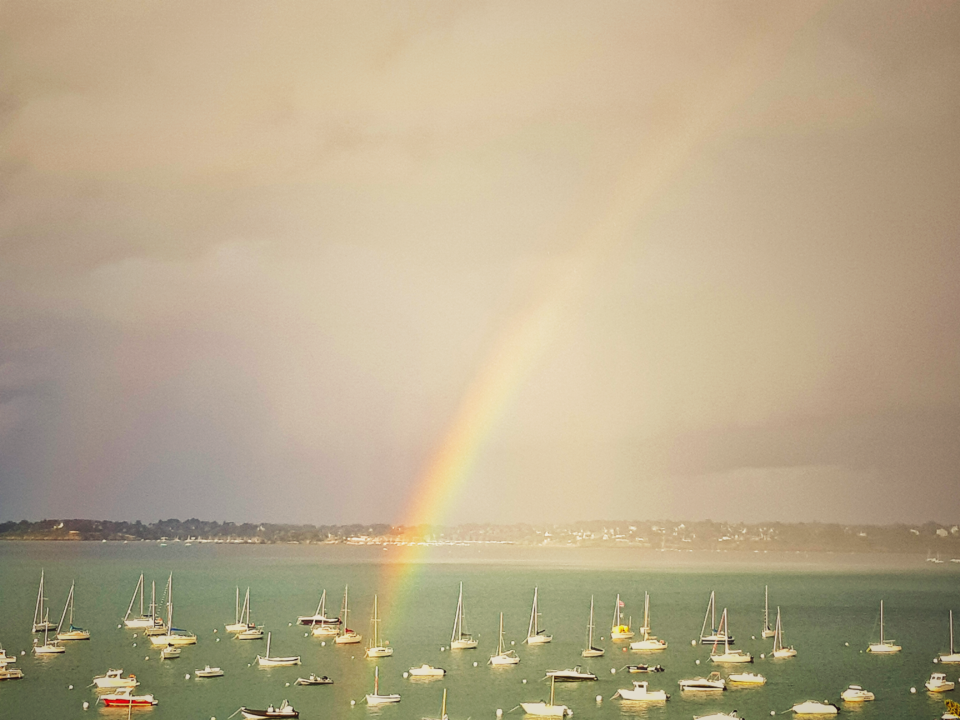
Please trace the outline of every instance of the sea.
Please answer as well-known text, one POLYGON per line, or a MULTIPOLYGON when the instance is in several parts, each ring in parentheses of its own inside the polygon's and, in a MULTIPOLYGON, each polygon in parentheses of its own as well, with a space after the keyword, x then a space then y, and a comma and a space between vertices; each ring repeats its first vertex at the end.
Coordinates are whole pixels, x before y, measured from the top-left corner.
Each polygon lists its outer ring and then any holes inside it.
POLYGON ((520 718, 519 703, 549 699, 546 671, 580 666, 598 675, 598 681, 556 684, 556 702, 568 705, 576 718, 686 719, 731 710, 750 720, 779 715, 805 699, 839 704, 841 715, 860 718, 940 718, 944 697, 925 692, 924 682, 938 670, 957 682, 960 666, 932 663, 949 646, 948 610, 960 610, 960 563, 931 564, 916 556, 809 553, 664 552, 631 548, 562 548, 497 545, 441 546, 422 550, 414 563, 397 547, 334 545, 246 545, 169 542, 1 542, 0 547, 0 645, 15 656, 25 678, 0 682, 0 719, 125 719, 127 709, 108 709, 99 704, 91 679, 117 667, 142 681, 137 691, 156 695, 158 706, 131 711, 134 717, 155 720, 226 720, 242 706, 261 708, 289 700, 305 720, 438 718, 444 688, 450 720, 520 718), (184 648, 180 659, 162 661, 145 636, 120 626, 141 572, 161 590, 173 573, 176 626, 198 634, 198 644, 184 648), (71 642, 62 656, 34 657, 31 627, 42 569, 51 619, 59 620, 71 583, 76 580, 76 624, 91 631, 92 640, 71 642), (716 593, 718 615, 726 607, 736 646, 755 656, 754 664, 717 667, 709 662, 710 647, 697 643, 711 591, 716 593), (365 636, 362 645, 338 646, 310 635, 295 619, 313 613, 325 588, 329 613, 338 613, 346 584, 350 589, 351 627, 365 636), (223 627, 234 621, 236 588, 250 588, 253 620, 272 633, 272 655, 301 655, 302 666, 260 668, 254 658, 265 651, 265 641, 237 641, 223 627), (644 593, 650 593, 652 633, 669 643, 663 652, 635 652, 608 638, 618 593, 624 603, 622 613, 635 626, 641 625, 644 593), (717 669, 723 676, 744 670, 765 675, 767 684, 698 694, 679 691, 678 680, 706 675, 717 669), (796 659, 770 660, 771 639, 761 639, 765 586, 769 588, 771 616, 781 609, 785 643, 799 651, 796 659), (379 595, 382 635, 396 651, 392 657, 372 661, 364 657, 375 593, 379 595), (467 629, 479 640, 479 650, 449 651, 449 644, 461 581, 467 629), (667 702, 640 704, 614 699, 616 691, 642 679, 671 695, 667 702), (541 628, 554 637, 550 644, 525 646, 534 588, 538 588, 541 628), (491 667, 487 661, 495 651, 501 611, 506 642, 522 659, 515 667, 491 667), (604 658, 582 660, 591 596, 596 604, 596 644, 607 649, 604 658), (885 636, 903 646, 900 654, 881 656, 864 652, 878 638, 880 600, 884 600, 885 636), (399 704, 368 708, 363 697, 373 689, 374 667, 380 667, 380 692, 401 694, 399 704), (876 694, 874 702, 845 706, 839 693, 856 683, 876 694), (446 669, 444 678, 429 680, 405 678, 407 670, 425 663, 446 669), (313 672, 334 679, 333 685, 299 687, 294 681, 313 672), (663 673, 628 674, 630 664, 662 664, 663 673), (197 679, 194 671, 207 665, 223 668, 222 678, 197 679))

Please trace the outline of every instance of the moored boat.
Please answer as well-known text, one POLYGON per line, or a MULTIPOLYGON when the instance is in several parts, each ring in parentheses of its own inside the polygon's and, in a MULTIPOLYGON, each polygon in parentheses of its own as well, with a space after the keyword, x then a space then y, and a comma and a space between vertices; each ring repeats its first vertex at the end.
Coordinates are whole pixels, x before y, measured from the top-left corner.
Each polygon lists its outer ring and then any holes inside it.
POLYGON ((634 685, 633 689, 619 689, 613 697, 619 697, 628 701, 665 701, 671 697, 662 690, 653 691, 649 689, 647 681, 634 681, 634 685))
POLYGON ((365 652, 366 658, 380 658, 392 656, 394 652, 394 648, 390 647, 388 642, 383 640, 381 636, 380 629, 381 620, 379 616, 378 607, 378 597, 375 593, 373 608, 373 614, 371 622, 372 632, 370 643, 365 652))
POLYGON ((706 678, 700 677, 692 679, 688 679, 680 680, 678 684, 682 690, 697 691, 726 690, 726 684, 724 680, 718 672, 711 672, 706 678))
POLYGON ((365 696, 366 701, 368 705, 376 705, 396 703, 400 702, 401 698, 399 694, 380 695, 379 690, 379 666, 375 667, 374 688, 374 692, 365 696))
POLYGON ((766 682, 766 678, 762 675, 754 673, 733 673, 728 676, 727 680, 732 683, 743 685, 764 685, 766 682))
POLYGON ((594 681, 598 679, 596 675, 588 671, 581 670, 581 666, 578 665, 571 669, 557 670, 546 671, 546 677, 551 678, 559 682, 571 682, 594 681))
POLYGON ((344 598, 342 608, 342 623, 339 627, 339 632, 334 641, 335 645, 359 644, 363 636, 348 628, 348 621, 349 612, 348 605, 348 586, 345 586, 344 598))
POLYGON ((259 666, 263 667, 284 666, 289 666, 302 664, 300 656, 270 657, 271 643, 271 637, 272 633, 268 633, 267 640, 266 656, 257 655, 256 660, 259 666))
POLYGON ((194 675, 198 678, 212 678, 225 676, 223 670, 219 667, 213 667, 206 665, 204 669, 196 669, 194 675))
POLYGON ((100 696, 100 700, 108 707, 137 707, 156 706, 158 702, 153 694, 133 695, 132 688, 118 688, 115 692, 100 696))
POLYGON ((700 643, 706 645, 717 645, 723 643, 727 645, 734 645, 736 639, 717 628, 715 613, 716 608, 715 591, 711 591, 700 635, 700 643), (708 622, 709 624, 709 633, 708 630, 708 622))
POLYGON ((550 699, 548 703, 542 701, 525 703, 521 702, 520 705, 526 714, 541 717, 557 717, 572 716, 573 712, 565 705, 555 703, 555 679, 551 678, 551 684, 550 699))
POLYGON ((504 640, 503 621, 503 612, 500 613, 499 634, 498 645, 496 654, 492 656, 488 662, 492 665, 497 666, 505 666, 518 664, 520 659, 514 650, 505 648, 504 640))
POLYGON ((535 589, 532 606, 530 622, 528 628, 528 634, 524 641, 527 645, 545 644, 552 641, 552 636, 546 634, 539 626, 540 614, 538 606, 538 586, 535 589))
POLYGON ((138 686, 139 682, 133 674, 123 677, 123 669, 109 669, 105 675, 93 677, 93 682, 98 689, 132 688, 138 686))
POLYGON ((871 644, 867 647, 867 652, 881 654, 889 654, 901 652, 901 646, 896 645, 894 641, 886 640, 884 636, 884 605, 881 599, 880 606, 880 635, 879 642, 871 644))
POLYGON ((90 632, 87 630, 74 625, 75 583, 74 581, 71 586, 60 621, 55 639, 62 641, 90 640, 90 632), (62 629, 65 620, 69 614, 67 622, 70 624, 66 630, 62 629))
POLYGON ((612 623, 610 636, 612 640, 624 640, 632 638, 634 634, 630 627, 631 622, 629 618, 624 624, 621 611, 625 605, 618 594, 616 598, 615 610, 612 623))
POLYGON ((637 665, 628 665, 624 668, 630 673, 655 673, 664 672, 663 666, 659 665, 635 664, 637 665))
MULTIPOLYGON (((297 620, 298 624, 312 626, 328 626, 336 629, 341 623, 341 617, 335 617, 331 618, 326 616, 325 611, 326 590, 323 589, 316 612, 312 615, 308 616, 299 616, 297 620)), ((315 636, 322 633, 314 632, 315 636)))
POLYGON ((948 654, 940 654, 933 662, 952 664, 960 663, 960 653, 956 653, 954 649, 954 637, 952 611, 951 609, 949 612, 949 645, 950 649, 948 654))
POLYGON ((875 700, 875 695, 871 692, 867 691, 858 685, 851 685, 841 693, 841 698, 844 702, 855 703, 875 700))
POLYGON ((23 672, 18 668, 9 668, 5 666, 0 666, 0 680, 22 679, 24 676, 23 672))
POLYGON ((446 671, 442 668, 434 667, 428 664, 424 664, 418 667, 413 667, 409 669, 408 673, 410 677, 443 677, 446 671))
POLYGON ((586 648, 582 651, 581 656, 585 658, 600 657, 604 655, 605 650, 594 646, 594 631, 595 627, 594 622, 594 597, 592 594, 591 599, 589 619, 587 629, 586 648))
POLYGON ((717 652, 718 649, 716 644, 711 652, 710 659, 713 663, 724 664, 753 663, 753 659, 751 655, 739 649, 731 649, 729 642, 728 617, 726 607, 723 611, 719 628, 717 635, 724 638, 723 643, 724 648, 722 653, 717 652))
POLYGON ((313 673, 312 673, 306 678, 298 678, 294 684, 302 686, 325 685, 333 684, 333 680, 324 675, 320 677, 313 673))
POLYGON ((836 715, 839 710, 838 706, 827 701, 820 702, 814 701, 807 701, 794 705, 791 709, 795 714, 802 715, 836 715))
POLYGON ((248 720, 260 720, 270 718, 299 718, 299 712, 284 699, 280 707, 275 709, 272 705, 265 709, 261 710, 242 707, 238 711, 248 720))
POLYGON ((954 690, 955 684, 953 681, 949 681, 944 673, 933 673, 930 678, 925 684, 926 689, 930 692, 935 693, 949 692, 954 690))

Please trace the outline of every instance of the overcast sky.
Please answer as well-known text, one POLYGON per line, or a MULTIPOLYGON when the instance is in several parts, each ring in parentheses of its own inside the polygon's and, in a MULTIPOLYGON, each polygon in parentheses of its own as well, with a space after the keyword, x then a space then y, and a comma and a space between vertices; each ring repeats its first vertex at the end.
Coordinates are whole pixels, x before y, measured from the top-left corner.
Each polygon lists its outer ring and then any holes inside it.
POLYGON ((505 362, 497 402, 476 436, 444 522, 639 518, 870 522, 957 521, 960 505, 960 5, 954 2, 374 2, 7 2, 0 14, 0 520, 69 517, 155 520, 162 517, 320 523, 400 521, 479 377, 505 362))

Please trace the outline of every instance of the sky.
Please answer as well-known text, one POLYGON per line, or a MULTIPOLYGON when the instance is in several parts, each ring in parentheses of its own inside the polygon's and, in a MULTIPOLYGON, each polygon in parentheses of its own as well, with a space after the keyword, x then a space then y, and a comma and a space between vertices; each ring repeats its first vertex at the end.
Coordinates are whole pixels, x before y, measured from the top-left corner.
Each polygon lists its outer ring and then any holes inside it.
POLYGON ((960 499, 960 4, 954 2, 369 2, 62 2, 6 0, 0 7, 0 520, 198 518, 299 523, 514 522, 638 519, 884 523, 959 520, 960 499), (429 486, 437 501, 416 511, 429 486))

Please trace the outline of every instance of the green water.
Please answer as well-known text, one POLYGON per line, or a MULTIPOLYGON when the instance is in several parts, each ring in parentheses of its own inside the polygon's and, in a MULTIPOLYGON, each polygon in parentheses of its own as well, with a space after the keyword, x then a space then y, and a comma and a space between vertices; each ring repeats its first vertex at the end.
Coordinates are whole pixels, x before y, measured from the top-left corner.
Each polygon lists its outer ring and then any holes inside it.
MULTIPOLYGON (((141 719, 229 718, 239 706, 262 707, 288 698, 305 718, 436 718, 444 687, 452 720, 495 718, 496 710, 549 697, 544 671, 581 665, 599 675, 597 683, 557 684, 557 701, 569 705, 577 718, 682 718, 737 709, 743 718, 758 719, 807 699, 839 701, 839 693, 852 682, 875 692, 877 701, 841 709, 841 714, 864 718, 936 718, 943 712, 942 700, 923 691, 923 682, 940 667, 930 660, 947 649, 947 610, 960 608, 960 566, 889 557, 789 557, 473 547, 440 548, 427 555, 429 562, 402 570, 409 597, 389 597, 385 572, 397 550, 347 546, 258 546, 59 543, 0 543, 0 644, 17 657, 25 679, 0 683, 0 718, 124 718, 127 711, 96 706, 92 678, 115 666, 138 675, 141 692, 154 693, 160 705, 132 712, 141 719), (198 645, 184 648, 180 660, 162 661, 146 639, 118 626, 141 571, 161 588, 174 573, 175 624, 198 634, 198 645), (363 645, 339 647, 305 635, 295 617, 313 613, 322 588, 328 590, 328 611, 337 612, 346 583, 350 584, 351 626, 368 638, 373 593, 380 592, 383 636, 396 648, 394 657, 374 661, 363 658, 363 645), (608 650, 604 658, 581 660, 591 593, 597 598, 597 636, 607 637, 617 592, 625 599, 625 613, 639 626, 644 591, 651 593, 653 632, 670 643, 662 653, 624 652, 608 638, 597 642, 608 650), (91 641, 68 643, 65 655, 33 658, 30 630, 41 567, 45 569, 51 619, 58 619, 72 580, 77 579, 77 624, 92 631, 91 641), (715 668, 708 662, 709 648, 690 644, 698 635, 710 590, 716 590, 719 609, 727 606, 737 646, 756 655, 756 664, 715 668), (301 667, 262 669, 253 662, 266 642, 233 640, 222 627, 233 620, 235 586, 250 587, 254 620, 273 632, 272 655, 302 655, 301 667), (769 679, 766 685, 698 696, 680 693, 676 682, 715 670, 760 672, 769 679), (800 657, 782 661, 760 660, 773 641, 760 639, 764 584, 770 585, 771 608, 782 607, 786 643, 796 646, 800 657), (481 642, 478 651, 447 652, 460 580, 464 583, 467 626, 481 642), (670 702, 637 707, 610 698, 637 678, 671 694, 670 702), (543 628, 555 637, 551 644, 532 647, 523 646, 534 586, 539 586, 543 628), (862 652, 877 635, 879 599, 885 599, 887 636, 903 644, 903 653, 885 658, 862 652), (499 612, 505 617, 505 632, 522 659, 518 667, 492 668, 486 662, 496 647, 499 612), (382 693, 400 692, 402 703, 372 710, 363 703, 364 694, 372 691, 374 664, 380 664, 382 693), (445 668, 448 676, 437 680, 404 680, 403 672, 424 662, 445 668), (639 662, 662 663, 665 673, 629 676, 622 667, 639 662), (333 686, 296 687, 293 681, 312 672, 334 678, 333 686), (224 678, 195 679, 194 670, 208 664, 224 669, 224 678)), ((956 681, 960 666, 944 666, 956 681)), ((523 717, 519 708, 505 717, 523 717)))

